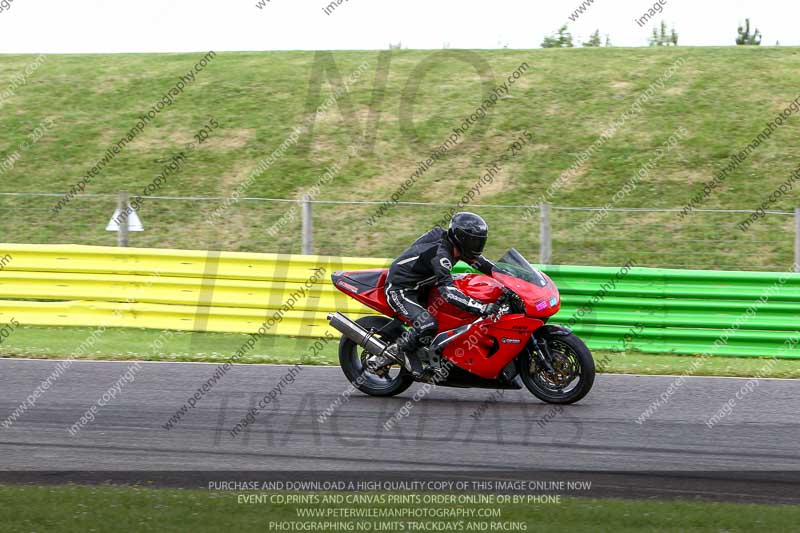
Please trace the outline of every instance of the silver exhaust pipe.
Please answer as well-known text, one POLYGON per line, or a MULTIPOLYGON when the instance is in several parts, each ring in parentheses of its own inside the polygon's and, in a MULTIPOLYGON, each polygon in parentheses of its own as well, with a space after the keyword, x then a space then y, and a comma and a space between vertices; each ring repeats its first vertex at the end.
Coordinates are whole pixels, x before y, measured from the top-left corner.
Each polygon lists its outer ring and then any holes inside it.
POLYGON ((342 333, 346 337, 360 346, 373 355, 381 355, 386 349, 388 345, 379 339, 375 337, 373 332, 368 331, 339 312, 335 312, 326 316, 331 326, 342 333))

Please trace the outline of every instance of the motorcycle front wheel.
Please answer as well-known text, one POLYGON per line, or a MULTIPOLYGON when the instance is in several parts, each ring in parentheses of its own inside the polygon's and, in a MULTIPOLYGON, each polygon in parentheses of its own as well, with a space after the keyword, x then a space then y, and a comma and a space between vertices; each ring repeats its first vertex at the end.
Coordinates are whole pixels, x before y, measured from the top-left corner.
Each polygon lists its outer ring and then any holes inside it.
MULTIPOLYGON (((414 382, 413 376, 398 364, 387 367, 377 374, 366 369, 366 360, 370 354, 353 341, 343 336, 340 341, 339 350, 339 359, 342 370, 346 377, 355 388, 369 395, 376 396, 393 396, 401 393, 408 389, 414 382)), ((357 319, 356 323, 365 329, 375 331, 375 337, 389 344, 395 341, 404 329, 387 317, 377 316, 368 316, 357 319)))
POLYGON ((548 348, 545 354, 540 354, 534 347, 520 354, 520 376, 527 389, 540 400, 554 404, 571 404, 583 398, 591 390, 595 377, 595 366, 591 352, 582 340, 571 333, 566 335, 544 334, 539 337, 539 342, 548 348), (544 359, 549 351, 549 369, 544 359))

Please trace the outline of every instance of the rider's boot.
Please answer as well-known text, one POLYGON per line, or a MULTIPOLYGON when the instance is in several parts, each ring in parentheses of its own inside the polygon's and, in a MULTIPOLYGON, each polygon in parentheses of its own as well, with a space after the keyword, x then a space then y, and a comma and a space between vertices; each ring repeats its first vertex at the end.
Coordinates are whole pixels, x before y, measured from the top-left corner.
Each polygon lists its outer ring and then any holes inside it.
POLYGON ((375 372, 393 364, 398 363, 411 373, 416 377, 421 376, 423 372, 422 366, 416 354, 416 342, 411 334, 411 339, 407 339, 404 335, 394 343, 390 344, 380 355, 372 355, 366 361, 366 366, 370 371, 375 372))
POLYGON ((424 377, 424 370, 418 356, 416 354, 416 348, 410 349, 401 341, 399 341, 390 345, 383 354, 392 358, 403 366, 413 377, 418 379, 424 377))
POLYGON ((402 335, 396 342, 388 346, 384 352, 380 355, 371 357, 367 362, 368 367, 373 371, 389 365, 394 362, 398 363, 406 369, 416 379, 424 379, 433 374, 433 369, 429 367, 424 368, 417 354, 420 344, 418 336, 414 330, 409 330, 402 335))
POLYGON ((395 363, 399 363, 402 364, 402 362, 391 354, 388 348, 380 355, 370 355, 365 362, 366 368, 370 371, 374 373, 395 363))

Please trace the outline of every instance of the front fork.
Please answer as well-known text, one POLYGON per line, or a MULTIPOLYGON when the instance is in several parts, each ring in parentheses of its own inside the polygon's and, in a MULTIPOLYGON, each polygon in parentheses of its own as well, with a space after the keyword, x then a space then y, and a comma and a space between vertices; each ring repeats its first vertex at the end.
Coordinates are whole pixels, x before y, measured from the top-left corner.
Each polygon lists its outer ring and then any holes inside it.
POLYGON ((534 336, 531 338, 534 350, 534 356, 539 363, 546 369, 549 374, 554 374, 555 370, 552 364, 553 357, 546 340, 536 338, 538 337, 534 336))

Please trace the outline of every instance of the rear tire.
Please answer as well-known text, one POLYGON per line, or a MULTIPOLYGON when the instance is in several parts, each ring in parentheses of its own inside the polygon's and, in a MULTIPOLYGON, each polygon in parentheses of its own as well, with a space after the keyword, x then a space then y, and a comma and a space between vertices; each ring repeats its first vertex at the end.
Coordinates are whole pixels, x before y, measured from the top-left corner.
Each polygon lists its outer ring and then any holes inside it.
MULTIPOLYGON (((413 377, 403 368, 399 364, 388 367, 385 376, 378 375, 367 370, 365 366, 366 359, 370 354, 353 341, 343 336, 340 341, 339 352, 339 359, 342 370, 346 377, 354 387, 368 395, 385 397, 397 395, 408 389, 414 382, 413 377)), ((355 322, 363 328, 376 331, 374 336, 389 344, 396 341, 403 331, 403 327, 388 317, 378 316, 370 316, 357 319, 355 322)))
POLYGON ((525 351, 520 357, 520 376, 527 389, 535 396, 545 402, 555 404, 569 404, 579 401, 591 390, 595 377, 595 366, 591 352, 582 340, 572 333, 566 335, 544 334, 538 339, 547 343, 553 358, 552 365, 556 373, 551 373, 541 364, 534 348, 525 351))

